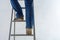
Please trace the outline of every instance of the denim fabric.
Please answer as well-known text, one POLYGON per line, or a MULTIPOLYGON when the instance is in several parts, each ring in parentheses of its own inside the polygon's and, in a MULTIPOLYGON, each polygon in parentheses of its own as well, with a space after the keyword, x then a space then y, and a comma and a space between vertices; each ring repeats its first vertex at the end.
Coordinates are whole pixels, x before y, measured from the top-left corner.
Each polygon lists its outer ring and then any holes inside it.
POLYGON ((26 10, 26 28, 32 28, 32 26, 34 23, 34 16, 33 5, 33 0, 25 0, 25 4, 26 10))
POLYGON ((10 0, 11 2, 11 4, 14 10, 17 12, 16 15, 17 18, 23 17, 22 9, 18 2, 18 0, 10 0))
MULTIPOLYGON (((32 28, 32 27, 34 24, 34 17, 33 4, 33 0, 23 0, 25 1, 26 13, 26 28, 32 28)), ((16 15, 17 18, 24 16, 22 12, 22 9, 17 0, 11 0, 11 4, 14 10, 17 12, 16 15)))

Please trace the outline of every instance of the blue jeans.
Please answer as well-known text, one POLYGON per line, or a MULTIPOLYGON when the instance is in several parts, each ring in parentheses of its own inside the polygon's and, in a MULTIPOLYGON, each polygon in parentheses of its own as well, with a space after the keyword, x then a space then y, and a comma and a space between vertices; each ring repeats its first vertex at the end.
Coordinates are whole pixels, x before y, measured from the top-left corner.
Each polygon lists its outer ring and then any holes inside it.
POLYGON ((14 10, 17 12, 16 15, 17 18, 23 17, 22 9, 18 2, 18 0, 10 0, 11 2, 11 4, 14 10))
POLYGON ((25 4, 26 10, 26 28, 32 28, 32 27, 34 24, 34 16, 33 5, 33 0, 25 0, 25 4))
MULTIPOLYGON (((33 5, 33 0, 24 0, 25 2, 26 14, 26 28, 32 28, 32 27, 34 24, 34 18, 33 5)), ((19 5, 18 0, 11 0, 11 4, 13 8, 17 13, 16 12, 16 17, 19 18, 24 16, 22 10, 21 6, 19 5)))

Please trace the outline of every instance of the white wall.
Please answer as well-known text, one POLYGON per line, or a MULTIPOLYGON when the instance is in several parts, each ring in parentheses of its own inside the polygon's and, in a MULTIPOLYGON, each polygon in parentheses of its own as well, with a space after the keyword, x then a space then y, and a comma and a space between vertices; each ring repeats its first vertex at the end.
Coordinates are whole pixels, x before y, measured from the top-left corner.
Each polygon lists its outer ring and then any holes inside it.
POLYGON ((36 26, 36 30, 37 40, 60 40, 60 0, 35 0, 35 14, 36 26))
POLYGON ((10 0, 1 0, 0 3, 0 40, 7 40, 8 37, 9 27, 10 16, 11 8, 9 1, 10 0))
MULTIPOLYGON (((36 38, 37 40, 60 40, 60 31, 59 30, 60 30, 60 0, 34 0, 34 13, 35 13, 36 38)), ((9 27, 10 27, 10 16, 11 16, 11 4, 10 4, 10 0, 2 0, 0 1, 0 40, 8 40, 8 35, 9 35, 9 27)), ((21 27, 22 29, 20 30, 22 33, 25 33, 23 31, 21 31, 23 29, 23 27, 21 27)), ((23 40, 22 38, 24 37, 21 38, 20 37, 18 38, 19 40, 21 39, 21 40, 23 40), (19 38, 20 38, 20 39, 19 38)), ((19 25, 19 27, 22 26, 25 24, 19 25)), ((17 32, 19 32, 19 30, 17 32)), ((28 40, 27 38, 26 40, 28 40)), ((24 38, 25 39, 25 37, 24 38)), ((17 28, 18 29, 18 28, 17 28)), ((25 29, 24 30, 25 30, 25 29)), ((28 37, 27 37, 28 38, 28 37)))

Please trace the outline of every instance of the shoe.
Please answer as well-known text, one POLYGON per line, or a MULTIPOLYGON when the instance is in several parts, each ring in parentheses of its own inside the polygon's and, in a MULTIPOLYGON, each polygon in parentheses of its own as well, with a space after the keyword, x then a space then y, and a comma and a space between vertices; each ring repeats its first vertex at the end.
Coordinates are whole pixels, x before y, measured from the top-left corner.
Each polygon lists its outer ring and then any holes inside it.
POLYGON ((32 28, 26 28, 26 35, 32 35, 32 28))
POLYGON ((22 17, 20 18, 15 18, 14 21, 24 21, 24 18, 22 17))

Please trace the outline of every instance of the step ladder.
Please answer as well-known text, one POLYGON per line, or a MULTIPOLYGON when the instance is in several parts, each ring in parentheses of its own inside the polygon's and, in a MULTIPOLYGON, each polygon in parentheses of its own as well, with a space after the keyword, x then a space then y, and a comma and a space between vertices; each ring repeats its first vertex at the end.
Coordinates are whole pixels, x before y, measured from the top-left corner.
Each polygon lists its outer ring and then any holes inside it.
MULTIPOLYGON (((14 11, 12 7, 11 18, 10 24, 9 35, 8 40, 11 40, 12 35, 14 40, 15 40, 16 36, 33 36, 33 40, 36 40, 35 33, 35 26, 34 24, 33 30, 33 34, 32 35, 20 34, 16 34, 15 29, 16 31, 16 25, 15 27, 16 24, 15 23, 18 22, 27 22, 25 20, 23 21, 14 21, 13 18, 14 17, 15 18, 15 12, 12 11, 14 11), (14 29, 14 34, 11 34, 12 28, 12 22, 14 22, 14 29), (13 16, 13 15, 14 15, 14 16, 13 16)), ((22 7, 22 9, 25 9, 25 7, 22 7)), ((24 0, 20 0, 18 1, 22 1, 24 0)))

